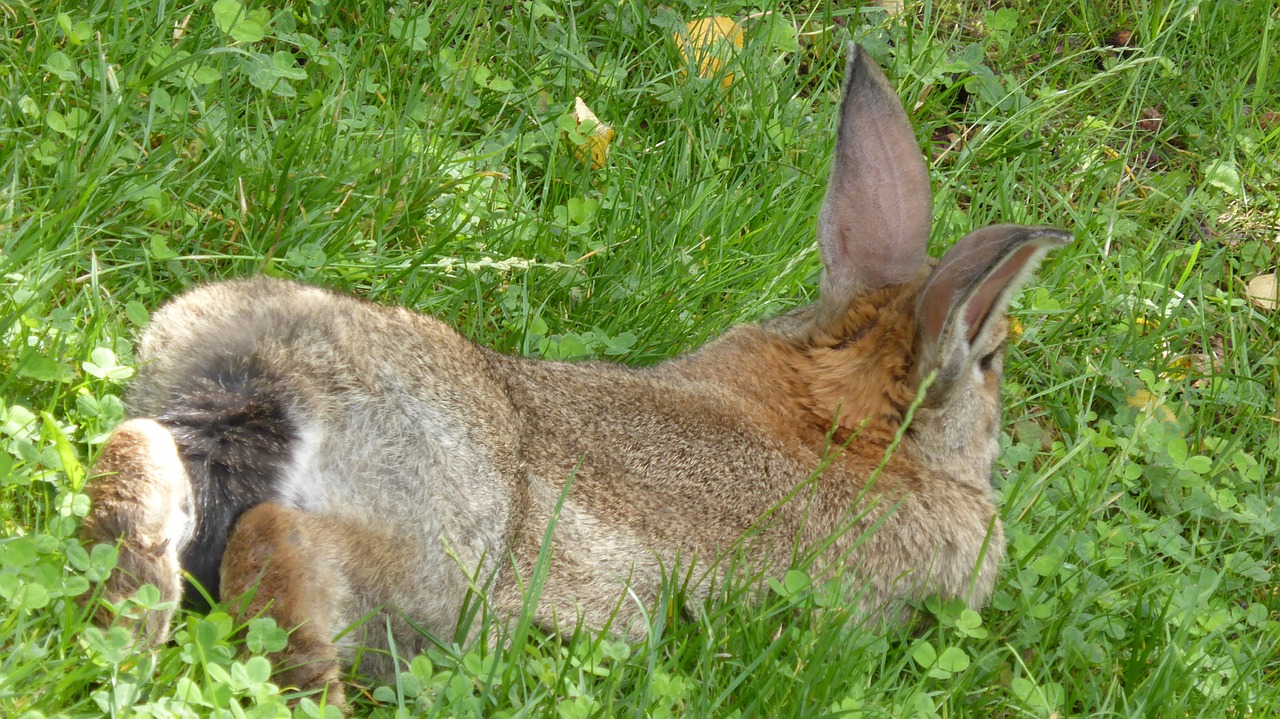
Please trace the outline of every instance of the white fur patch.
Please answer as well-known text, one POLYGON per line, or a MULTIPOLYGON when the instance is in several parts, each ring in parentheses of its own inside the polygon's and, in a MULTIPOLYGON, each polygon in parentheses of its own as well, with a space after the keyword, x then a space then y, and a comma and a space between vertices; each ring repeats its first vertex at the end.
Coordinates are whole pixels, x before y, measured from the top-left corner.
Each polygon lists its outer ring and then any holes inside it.
POLYGON ((325 483, 318 480, 318 461, 325 433, 319 427, 303 425, 293 448, 293 455, 280 480, 278 491, 278 499, 285 505, 303 511, 315 511, 326 505, 328 492, 325 483))
POLYGON ((121 426, 121 430, 141 435, 149 469, 147 486, 153 494, 145 501, 151 527, 160 526, 162 534, 158 539, 165 544, 165 554, 177 571, 179 552, 189 541, 194 531, 194 500, 189 479, 172 436, 166 428, 151 419, 134 419, 121 426))

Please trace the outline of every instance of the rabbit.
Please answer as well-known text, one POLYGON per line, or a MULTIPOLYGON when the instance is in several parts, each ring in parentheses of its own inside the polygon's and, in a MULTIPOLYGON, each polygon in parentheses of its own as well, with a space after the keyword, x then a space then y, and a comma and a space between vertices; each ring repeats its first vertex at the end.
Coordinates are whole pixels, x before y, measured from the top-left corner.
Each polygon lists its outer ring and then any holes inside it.
MULTIPOLYGON (((925 254, 931 226, 930 178, 905 111, 881 71, 856 44, 850 44, 829 184, 816 224, 822 267, 818 301, 761 323, 736 326, 696 351, 644 369, 597 361, 555 362, 504 355, 476 345, 434 317, 290 281, 261 277, 199 286, 162 306, 138 342, 139 374, 129 392, 131 417, 112 432, 96 460, 83 539, 119 545, 118 565, 100 593, 114 603, 150 582, 167 602, 201 600, 185 576, 247 617, 265 613, 293 633, 277 659, 281 684, 327 691, 330 703, 342 704, 341 665, 357 647, 387 647, 389 633, 404 656, 425 648, 423 631, 451 637, 467 597, 478 594, 499 620, 519 615, 550 526, 545 582, 531 616, 548 631, 607 630, 632 639, 645 636, 645 616, 674 567, 689 577, 689 604, 706 601, 732 554, 768 577, 785 573, 799 550, 813 554, 813 572, 842 572, 857 592, 852 608, 868 621, 905 622, 912 602, 932 593, 981 607, 991 595, 1005 547, 992 484, 1000 428, 1002 360, 1010 298, 1050 249, 1070 243, 1070 233, 1043 227, 996 225, 971 232, 934 263, 925 254), (335 639, 335 635, 367 616, 375 618, 335 639)), ((164 642, 173 609, 149 610, 133 628, 144 642, 164 642)), ((375 652, 363 665, 377 674, 394 666, 375 652)))

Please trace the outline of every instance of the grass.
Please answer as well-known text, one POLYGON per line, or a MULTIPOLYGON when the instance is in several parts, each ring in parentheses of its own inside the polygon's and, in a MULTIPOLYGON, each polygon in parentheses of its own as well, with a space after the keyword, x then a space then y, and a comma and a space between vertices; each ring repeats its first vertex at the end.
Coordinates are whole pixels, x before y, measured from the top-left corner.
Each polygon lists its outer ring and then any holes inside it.
MULTIPOLYGON (((1280 705, 1280 593, 1276 592, 1280 418, 1277 315, 1248 301, 1244 282, 1275 269, 1280 231, 1280 15, 1268 0, 1111 2, 910 3, 902 16, 830 5, 772 7, 590 0, 501 3, 320 0, 241 6, 234 3, 10 2, 0 5, 0 449, 0 714, 7 716, 280 716, 290 710, 260 655, 283 639, 279 630, 258 622, 243 637, 223 614, 181 616, 174 642, 154 655, 131 651, 123 634, 91 629, 79 601, 111 563, 111 552, 78 545, 85 470, 107 431, 121 419, 137 330, 164 299, 199 282, 257 272, 292 276, 437 314, 478 342, 514 353, 650 363, 695 347, 734 323, 763 317, 813 298, 819 264, 811 242, 832 140, 844 41, 859 38, 888 69, 930 153, 935 195, 934 255, 970 228, 1001 220, 1070 227, 1078 241, 1054 255, 1014 311, 1022 331, 1007 360, 1005 448, 997 480, 1011 551, 991 606, 980 612, 929 604, 925 627, 875 636, 850 627, 825 588, 794 574, 753 599, 738 590, 697 618, 656 609, 657 636, 638 648, 588 635, 565 641, 534 633, 501 653, 448 645, 411 661, 391 688, 355 675, 357 716, 941 716, 1268 716, 1280 705), (688 21, 713 14, 743 20, 747 43, 726 67, 737 81, 691 76, 671 37, 688 21), (618 132, 605 166, 593 171, 574 158, 560 131, 577 95, 618 132)), ((294 713, 313 717, 325 711, 306 698, 294 713)))

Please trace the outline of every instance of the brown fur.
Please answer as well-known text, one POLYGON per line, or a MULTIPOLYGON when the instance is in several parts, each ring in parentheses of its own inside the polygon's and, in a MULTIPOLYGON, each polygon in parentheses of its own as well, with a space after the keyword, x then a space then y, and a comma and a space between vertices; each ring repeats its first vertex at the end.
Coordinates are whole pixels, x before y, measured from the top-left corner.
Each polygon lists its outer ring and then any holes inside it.
MULTIPOLYGON (((1005 545, 989 482, 998 446, 1000 357, 1008 299, 1048 248, 1066 242, 1065 232, 996 225, 962 238, 934 268, 926 263, 929 182, 905 115, 880 71, 853 49, 829 190, 818 225, 824 270, 821 301, 760 324, 737 327, 695 352, 644 370, 600 362, 553 363, 506 356, 476 346, 436 319, 293 283, 262 278, 197 287, 158 310, 138 347, 142 370, 130 396, 133 413, 158 418, 207 455, 183 469, 162 423, 133 419, 110 437, 97 466, 87 540, 121 542, 121 563, 133 576, 109 582, 106 594, 119 597, 145 580, 173 587, 174 565, 155 549, 192 535, 173 507, 194 495, 196 530, 236 520, 220 562, 223 599, 248 596, 240 611, 270 615, 295 633, 281 660, 283 683, 327 690, 340 701, 336 661, 357 646, 374 650, 365 668, 389 673, 388 632, 404 657, 425 647, 416 626, 449 638, 464 603, 476 591, 501 621, 520 613, 549 527, 553 524, 545 584, 533 608, 535 621, 551 631, 604 628, 639 639, 667 577, 687 578, 686 597, 695 611, 728 571, 726 556, 740 556, 743 570, 779 575, 800 555, 816 573, 847 576, 852 610, 872 623, 901 621, 913 601, 931 593, 981 606, 991 594, 1005 545), (366 615, 374 617, 335 644, 333 636, 366 615)), ((184 545, 202 559, 216 558, 217 536, 184 545)))
POLYGON ((897 285, 857 298, 834 327, 817 329, 803 352, 806 361, 798 368, 803 377, 801 384, 810 388, 812 402, 809 408, 816 421, 829 423, 832 417, 839 417, 840 437, 852 431, 873 442, 885 441, 895 433, 916 393, 918 380, 910 375, 915 349, 915 302, 920 282, 912 282, 905 285, 897 285))
POLYGON ((332 637, 346 625, 339 625, 341 607, 350 595, 342 552, 348 546, 328 523, 274 504, 261 504, 245 513, 237 523, 222 562, 223 592, 229 597, 240 597, 234 609, 242 619, 268 614, 282 626, 292 630, 286 650, 275 658, 279 669, 276 679, 283 685, 325 689, 329 703, 340 705, 346 701, 340 679, 339 654, 332 637))
MULTIPOLYGON (((150 583, 160 589, 161 601, 176 604, 181 596, 181 577, 176 552, 181 539, 174 529, 184 524, 189 513, 189 492, 176 449, 166 430, 150 420, 133 419, 117 427, 99 455, 94 466, 95 480, 85 487, 93 509, 82 526, 82 536, 88 544, 107 543, 120 545, 117 566, 104 583, 102 597, 113 604, 131 596, 144 584, 150 583)), ((147 642, 163 641, 168 632, 169 612, 146 612, 138 629, 147 642)), ((111 623, 110 613, 104 605, 95 611, 99 622, 111 623)), ((127 626, 134 626, 130 618, 122 616, 121 621, 127 626)))

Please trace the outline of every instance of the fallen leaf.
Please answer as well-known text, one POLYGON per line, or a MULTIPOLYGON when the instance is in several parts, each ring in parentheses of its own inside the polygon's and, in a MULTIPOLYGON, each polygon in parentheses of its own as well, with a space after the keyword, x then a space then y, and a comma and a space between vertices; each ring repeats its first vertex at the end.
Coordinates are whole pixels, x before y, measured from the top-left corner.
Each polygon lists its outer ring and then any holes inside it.
POLYGON ((192 16, 192 13, 187 13, 186 16, 179 21, 175 23, 174 29, 172 35, 173 42, 176 44, 184 37, 188 24, 192 16))
POLYGON ((1273 272, 1257 276, 1250 281, 1247 286, 1247 293, 1250 300, 1262 309, 1273 310, 1280 308, 1280 288, 1277 283, 1277 274, 1273 272))
MULTIPOLYGON (((742 28, 730 18, 722 16, 717 16, 688 22, 685 31, 676 33, 674 37, 686 64, 697 63, 700 77, 709 78, 719 75, 722 69, 744 45, 744 36, 742 28)), ((735 73, 726 73, 721 80, 722 87, 727 88, 735 81, 735 73)))
POLYGON ((1175 381, 1179 381, 1185 378, 1187 374, 1195 365, 1195 358, 1190 354, 1173 357, 1169 362, 1166 371, 1160 372, 1160 377, 1175 381))
POLYGON ((1133 31, 1128 29, 1118 29, 1106 38, 1107 44, 1113 47, 1131 47, 1133 39, 1133 31))
POLYGON ((1158 170, 1164 162, 1162 155, 1155 149, 1138 150, 1130 164, 1136 167, 1141 167, 1150 170, 1158 170))
POLYGON ((1144 389, 1136 391, 1125 398, 1128 405, 1150 415, 1159 422, 1164 423, 1176 422, 1176 415, 1165 404, 1163 398, 1158 398, 1148 391, 1144 389))
POLYGON ((1108 35, 1103 42, 1109 51, 1097 54, 1094 59, 1095 65, 1101 68, 1105 66, 1104 58, 1108 57, 1117 58, 1126 58, 1131 56, 1136 52, 1134 32, 1128 29, 1120 29, 1108 35))
POLYGON ((581 97, 575 97, 574 110, 570 114, 582 134, 582 142, 576 142, 565 136, 576 158, 584 162, 590 162, 593 169, 601 169, 607 160, 609 145, 616 135, 615 131, 609 126, 601 122, 581 97))
POLYGON ((1163 122, 1163 117, 1159 106, 1144 109, 1139 120, 1136 123, 1139 130, 1152 133, 1158 132, 1163 122))

